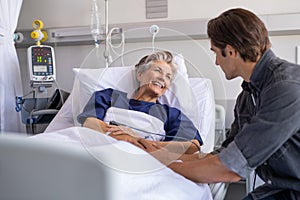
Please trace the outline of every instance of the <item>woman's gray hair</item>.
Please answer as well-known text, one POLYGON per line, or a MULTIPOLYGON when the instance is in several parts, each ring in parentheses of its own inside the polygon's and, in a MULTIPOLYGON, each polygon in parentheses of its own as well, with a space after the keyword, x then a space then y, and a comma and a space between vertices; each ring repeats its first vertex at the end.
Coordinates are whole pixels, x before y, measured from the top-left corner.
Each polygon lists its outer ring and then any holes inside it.
POLYGON ((152 63, 158 61, 163 61, 170 65, 172 69, 174 75, 176 74, 177 70, 177 66, 174 61, 172 53, 171 53, 168 51, 158 51, 146 56, 145 56, 135 65, 136 73, 141 73, 149 69, 152 63))

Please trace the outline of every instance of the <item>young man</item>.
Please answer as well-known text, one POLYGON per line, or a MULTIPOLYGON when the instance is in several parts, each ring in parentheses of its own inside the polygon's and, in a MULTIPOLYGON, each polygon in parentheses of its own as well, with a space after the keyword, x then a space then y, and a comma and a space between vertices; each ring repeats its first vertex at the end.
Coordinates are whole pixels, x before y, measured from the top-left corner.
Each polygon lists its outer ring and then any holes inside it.
MULTIPOLYGON (((300 66, 278 58, 272 51, 267 29, 261 20, 253 13, 244 9, 230 9, 208 22, 207 32, 211 42, 211 49, 216 55, 216 64, 221 67, 227 79, 230 80, 239 76, 243 78, 245 82, 249 82, 249 88, 253 102, 250 118, 237 133, 229 144, 219 154, 208 156, 207 158, 190 161, 176 162, 169 162, 174 157, 168 152, 159 153, 159 151, 153 153, 158 159, 167 164, 175 171, 192 180, 198 182, 212 183, 217 182, 234 182, 247 177, 253 169, 266 183, 252 192, 244 199, 300 199, 300 92, 300 66)), ((149 147, 153 152, 153 147, 149 147)))

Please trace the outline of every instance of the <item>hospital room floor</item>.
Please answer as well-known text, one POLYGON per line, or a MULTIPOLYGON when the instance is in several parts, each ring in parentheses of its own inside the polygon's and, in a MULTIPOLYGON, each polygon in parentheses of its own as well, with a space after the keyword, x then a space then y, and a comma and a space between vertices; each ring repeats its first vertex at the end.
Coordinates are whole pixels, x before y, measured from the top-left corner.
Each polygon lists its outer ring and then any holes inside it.
POLYGON ((224 200, 239 200, 244 199, 242 198, 246 196, 246 185, 245 181, 238 181, 240 182, 233 183, 232 182, 229 186, 224 200))

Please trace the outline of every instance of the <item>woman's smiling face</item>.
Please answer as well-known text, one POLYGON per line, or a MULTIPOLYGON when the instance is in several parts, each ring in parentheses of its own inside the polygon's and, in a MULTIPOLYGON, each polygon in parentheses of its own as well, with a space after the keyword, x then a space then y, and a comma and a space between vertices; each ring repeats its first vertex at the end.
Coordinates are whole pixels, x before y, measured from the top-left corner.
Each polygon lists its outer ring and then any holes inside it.
POLYGON ((145 71, 138 74, 137 78, 139 82, 141 90, 142 89, 148 94, 152 96, 156 96, 159 97, 163 95, 169 87, 172 81, 174 74, 171 66, 164 61, 157 61, 150 63, 151 66, 145 71))

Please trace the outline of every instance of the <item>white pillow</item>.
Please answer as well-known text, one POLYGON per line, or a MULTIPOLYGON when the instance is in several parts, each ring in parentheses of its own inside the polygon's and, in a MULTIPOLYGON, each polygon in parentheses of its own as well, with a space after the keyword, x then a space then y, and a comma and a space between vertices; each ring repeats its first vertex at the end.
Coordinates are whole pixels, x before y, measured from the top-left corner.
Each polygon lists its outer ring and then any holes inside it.
MULTIPOLYGON (((73 108, 74 116, 75 117, 81 112, 94 91, 101 90, 109 88, 117 89, 125 92, 131 95, 135 90, 138 86, 136 79, 135 66, 123 66, 121 67, 114 67, 93 69, 81 68, 74 68, 73 70, 75 73, 75 80, 72 93, 76 97, 73 101, 73 106, 76 105, 75 109, 73 108)), ((167 104, 174 107, 178 108, 191 118, 196 118, 189 115, 189 113, 192 109, 187 105, 189 105, 193 96, 193 93, 189 84, 187 71, 183 57, 180 53, 174 56, 174 60, 178 67, 177 72, 171 85, 167 92, 163 96, 158 99, 163 104, 167 104), (185 105, 184 107, 181 105, 185 105)))
POLYGON ((73 89, 72 91, 73 97, 72 105, 73 109, 73 113, 75 122, 78 126, 76 119, 78 114, 80 114, 88 101, 92 95, 95 91, 104 89, 111 88, 117 89, 128 93, 128 95, 132 93, 134 88, 136 88, 137 84, 134 78, 135 76, 134 66, 130 66, 128 67, 115 67, 94 69, 74 68, 73 70, 75 73, 75 79, 73 89))
POLYGON ((206 78, 189 78, 189 81, 191 85, 194 94, 197 100, 197 112, 199 115, 197 118, 198 121, 196 123, 201 136, 203 141, 204 141, 204 145, 201 147, 201 151, 205 152, 206 153, 213 151, 215 138, 215 105, 213 87, 211 80, 206 78))

